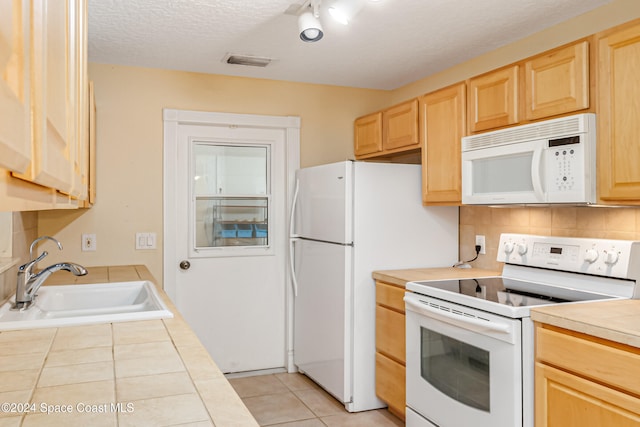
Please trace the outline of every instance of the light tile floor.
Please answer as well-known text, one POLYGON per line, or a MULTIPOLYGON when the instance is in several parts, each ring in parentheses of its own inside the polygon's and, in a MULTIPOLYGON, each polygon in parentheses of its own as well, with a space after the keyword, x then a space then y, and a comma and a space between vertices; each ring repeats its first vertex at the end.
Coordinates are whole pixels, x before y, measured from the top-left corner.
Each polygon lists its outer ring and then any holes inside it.
POLYGON ((312 381, 303 375, 284 373, 228 379, 242 400, 261 426, 294 427, 395 427, 404 426, 403 422, 384 409, 353 413, 347 412, 341 404, 312 381))

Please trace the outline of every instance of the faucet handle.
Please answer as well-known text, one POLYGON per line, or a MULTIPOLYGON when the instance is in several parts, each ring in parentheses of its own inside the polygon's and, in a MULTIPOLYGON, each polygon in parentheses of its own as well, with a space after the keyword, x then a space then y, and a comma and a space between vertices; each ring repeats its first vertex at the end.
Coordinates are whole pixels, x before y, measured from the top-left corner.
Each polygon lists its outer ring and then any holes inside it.
POLYGON ((31 268, 37 263, 48 255, 48 251, 43 251, 43 253, 35 259, 32 259, 18 268, 19 272, 23 272, 28 271, 30 272, 31 268))
POLYGON ((63 249, 62 244, 56 239, 52 237, 48 236, 42 236, 37 238, 31 243, 30 248, 30 259, 32 260, 34 259, 33 250, 39 241, 46 239, 48 239, 56 243, 60 251, 61 250, 63 249))

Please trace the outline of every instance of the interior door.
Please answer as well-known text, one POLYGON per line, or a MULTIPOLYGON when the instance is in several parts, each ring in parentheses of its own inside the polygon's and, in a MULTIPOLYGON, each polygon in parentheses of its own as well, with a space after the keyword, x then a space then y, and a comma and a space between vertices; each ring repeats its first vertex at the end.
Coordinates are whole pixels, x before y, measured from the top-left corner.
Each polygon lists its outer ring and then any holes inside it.
POLYGON ((287 167, 286 130, 278 128, 184 124, 174 129, 175 157, 165 159, 165 168, 175 173, 165 173, 165 288, 180 312, 194 330, 222 371, 226 373, 283 368, 286 364, 286 257, 287 167))

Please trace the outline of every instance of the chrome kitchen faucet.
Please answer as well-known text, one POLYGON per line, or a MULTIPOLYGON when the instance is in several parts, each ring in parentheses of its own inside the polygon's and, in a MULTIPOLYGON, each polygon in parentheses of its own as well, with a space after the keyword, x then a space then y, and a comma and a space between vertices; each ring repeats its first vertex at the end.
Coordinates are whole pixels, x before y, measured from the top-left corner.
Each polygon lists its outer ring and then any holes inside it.
POLYGON ((41 236, 33 241, 30 246, 30 261, 18 268, 15 304, 11 310, 21 310, 29 308, 33 301, 39 288, 48 277, 53 273, 60 270, 64 270, 69 271, 76 276, 82 276, 87 274, 87 270, 83 266, 73 263, 67 262, 57 263, 49 266, 37 273, 33 273, 36 264, 48 255, 48 251, 44 251, 41 255, 35 258, 33 251, 38 242, 45 239, 49 239, 56 243, 59 249, 62 250, 62 244, 57 240, 49 236, 41 236))

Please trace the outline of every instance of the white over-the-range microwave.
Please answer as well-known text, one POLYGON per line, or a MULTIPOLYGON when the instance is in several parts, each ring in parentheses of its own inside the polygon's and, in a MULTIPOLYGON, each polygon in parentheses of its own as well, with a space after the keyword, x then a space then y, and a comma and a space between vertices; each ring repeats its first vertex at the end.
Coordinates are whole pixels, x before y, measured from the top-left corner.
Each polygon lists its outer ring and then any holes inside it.
POLYGON ((469 136, 462 138, 462 204, 500 205, 505 204, 591 204, 596 202, 596 129, 595 114, 585 113, 469 136))

